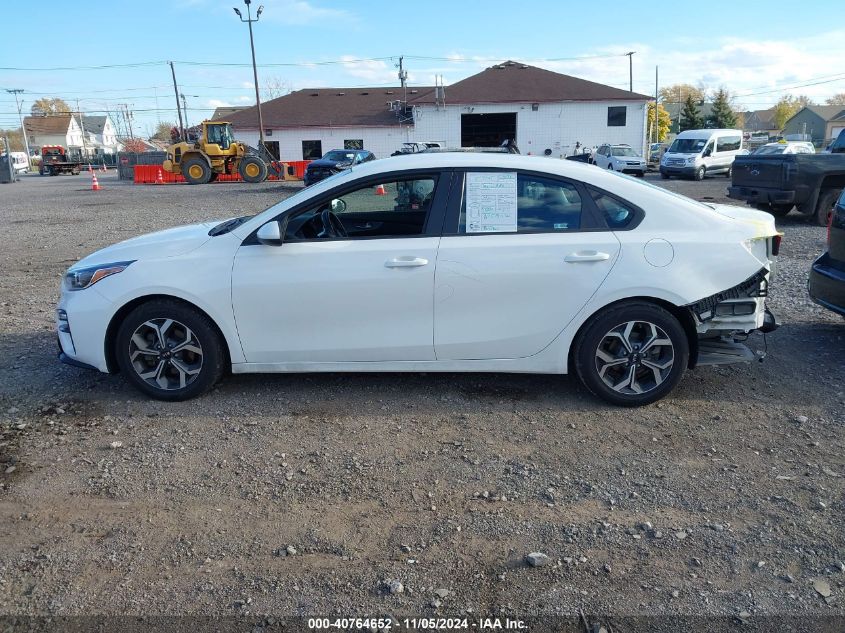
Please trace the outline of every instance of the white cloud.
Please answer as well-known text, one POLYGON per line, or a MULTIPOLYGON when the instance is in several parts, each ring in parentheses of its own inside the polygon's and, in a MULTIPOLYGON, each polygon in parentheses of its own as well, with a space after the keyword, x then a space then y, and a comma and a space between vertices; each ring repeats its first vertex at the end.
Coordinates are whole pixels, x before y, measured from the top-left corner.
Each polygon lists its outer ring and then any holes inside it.
POLYGON ((355 16, 347 10, 321 7, 307 0, 263 0, 265 9, 260 18, 291 25, 318 24, 322 26, 335 26, 341 24, 348 24, 356 20, 355 16))
POLYGON ((394 66, 392 62, 381 60, 360 60, 353 56, 349 55, 345 55, 340 58, 343 62, 341 66, 345 70, 348 75, 375 85, 399 85, 398 75, 398 71, 394 66))
POLYGON ((214 99, 210 99, 206 101, 205 107, 209 108, 230 107, 253 103, 253 98, 246 96, 239 96, 232 99, 226 100, 214 99))

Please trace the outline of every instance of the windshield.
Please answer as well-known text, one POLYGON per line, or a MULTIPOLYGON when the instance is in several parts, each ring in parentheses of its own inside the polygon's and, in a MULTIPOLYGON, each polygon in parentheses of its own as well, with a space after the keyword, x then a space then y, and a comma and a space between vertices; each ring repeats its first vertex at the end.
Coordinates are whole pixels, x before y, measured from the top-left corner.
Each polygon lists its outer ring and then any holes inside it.
POLYGON ((759 148, 752 153, 756 155, 775 154, 783 154, 788 147, 785 145, 767 145, 759 148))
POLYGON ((707 139, 701 138, 688 138, 684 139, 676 138, 667 152, 672 153, 699 153, 704 149, 707 139))
POLYGON ((611 151, 613 156, 636 156, 636 153, 629 147, 613 147, 611 151))
POLYGON ((326 155, 322 156, 324 160, 327 160, 339 162, 353 162, 356 156, 355 152, 346 152, 338 150, 328 152, 326 155))

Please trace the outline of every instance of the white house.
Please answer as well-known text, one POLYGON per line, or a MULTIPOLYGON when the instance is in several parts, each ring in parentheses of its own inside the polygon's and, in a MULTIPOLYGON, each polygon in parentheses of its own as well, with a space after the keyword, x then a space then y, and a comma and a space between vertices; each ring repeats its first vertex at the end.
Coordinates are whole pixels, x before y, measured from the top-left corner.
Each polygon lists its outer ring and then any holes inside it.
MULTIPOLYGON (((626 143, 640 151, 645 150, 647 104, 651 97, 510 61, 492 67, 445 88, 445 93, 432 87, 321 88, 300 90, 262 104, 266 143, 273 154, 285 161, 317 158, 334 148, 362 148, 372 151, 378 157, 389 156, 407 140, 440 141, 451 147, 470 146, 495 146, 506 140, 514 140, 522 153, 563 157, 573 154, 578 149, 606 143, 626 143)), ((237 138, 253 145, 258 145, 257 108, 251 107, 230 115, 237 138)))
POLYGON ((76 117, 69 114, 59 114, 61 115, 29 116, 24 118, 24 128, 30 148, 34 151, 49 145, 59 145, 65 148, 70 153, 80 153, 82 149, 82 143, 83 137, 81 128, 76 117))
POLYGON ((86 137, 86 147, 89 147, 89 139, 91 148, 95 148, 105 154, 114 154, 118 152, 120 148, 116 133, 116 129, 108 115, 101 116, 82 116, 82 123, 86 137))

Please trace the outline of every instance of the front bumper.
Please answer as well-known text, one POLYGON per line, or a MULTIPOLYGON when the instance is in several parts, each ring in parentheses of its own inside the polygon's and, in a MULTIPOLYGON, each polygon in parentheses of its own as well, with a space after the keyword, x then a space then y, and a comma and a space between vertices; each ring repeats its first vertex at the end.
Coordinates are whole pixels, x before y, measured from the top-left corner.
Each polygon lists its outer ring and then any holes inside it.
POLYGON ((829 253, 825 253, 815 260, 811 268, 808 288, 811 299, 816 303, 845 317, 845 271, 833 267, 829 253))
POLYGON ((761 188, 741 186, 729 186, 727 189, 727 196, 733 199, 742 200, 752 204, 792 205, 796 203, 796 196, 794 190, 785 190, 770 188, 761 188))
POLYGON ((95 369, 102 372, 109 372, 105 352, 105 342, 108 325, 114 310, 112 303, 100 294, 96 287, 74 292, 63 290, 57 307, 56 324, 61 360, 66 363, 95 369))
POLYGON ((660 171, 661 174, 691 177, 695 175, 696 169, 695 165, 687 166, 669 166, 660 164, 660 171))

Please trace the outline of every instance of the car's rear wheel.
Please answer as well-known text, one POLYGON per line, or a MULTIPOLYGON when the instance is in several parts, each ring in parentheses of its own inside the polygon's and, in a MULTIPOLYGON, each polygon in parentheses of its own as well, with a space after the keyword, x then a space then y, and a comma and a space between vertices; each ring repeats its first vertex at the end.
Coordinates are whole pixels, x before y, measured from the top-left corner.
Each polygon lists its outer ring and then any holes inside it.
POLYGON ((725 171, 725 175, 727 178, 731 178, 732 176, 732 166, 729 166, 726 172, 725 171))
POLYGON ((223 341, 210 319, 199 311, 182 302, 164 299, 144 303, 130 312, 119 327, 115 343, 116 358, 121 371, 130 383, 145 394, 159 400, 178 401, 195 397, 211 389, 222 375, 226 356, 223 341))
POLYGON ((835 204, 842 190, 832 189, 823 189, 819 196, 815 212, 811 217, 819 226, 827 226, 835 204))
POLYGON ((583 384, 595 395, 613 404, 624 406, 642 406, 660 399, 673 390, 682 377, 689 360, 689 344, 685 331, 675 316, 663 308, 654 304, 636 301, 618 304, 609 308, 592 319, 579 334, 574 344, 573 359, 576 371, 583 384))

